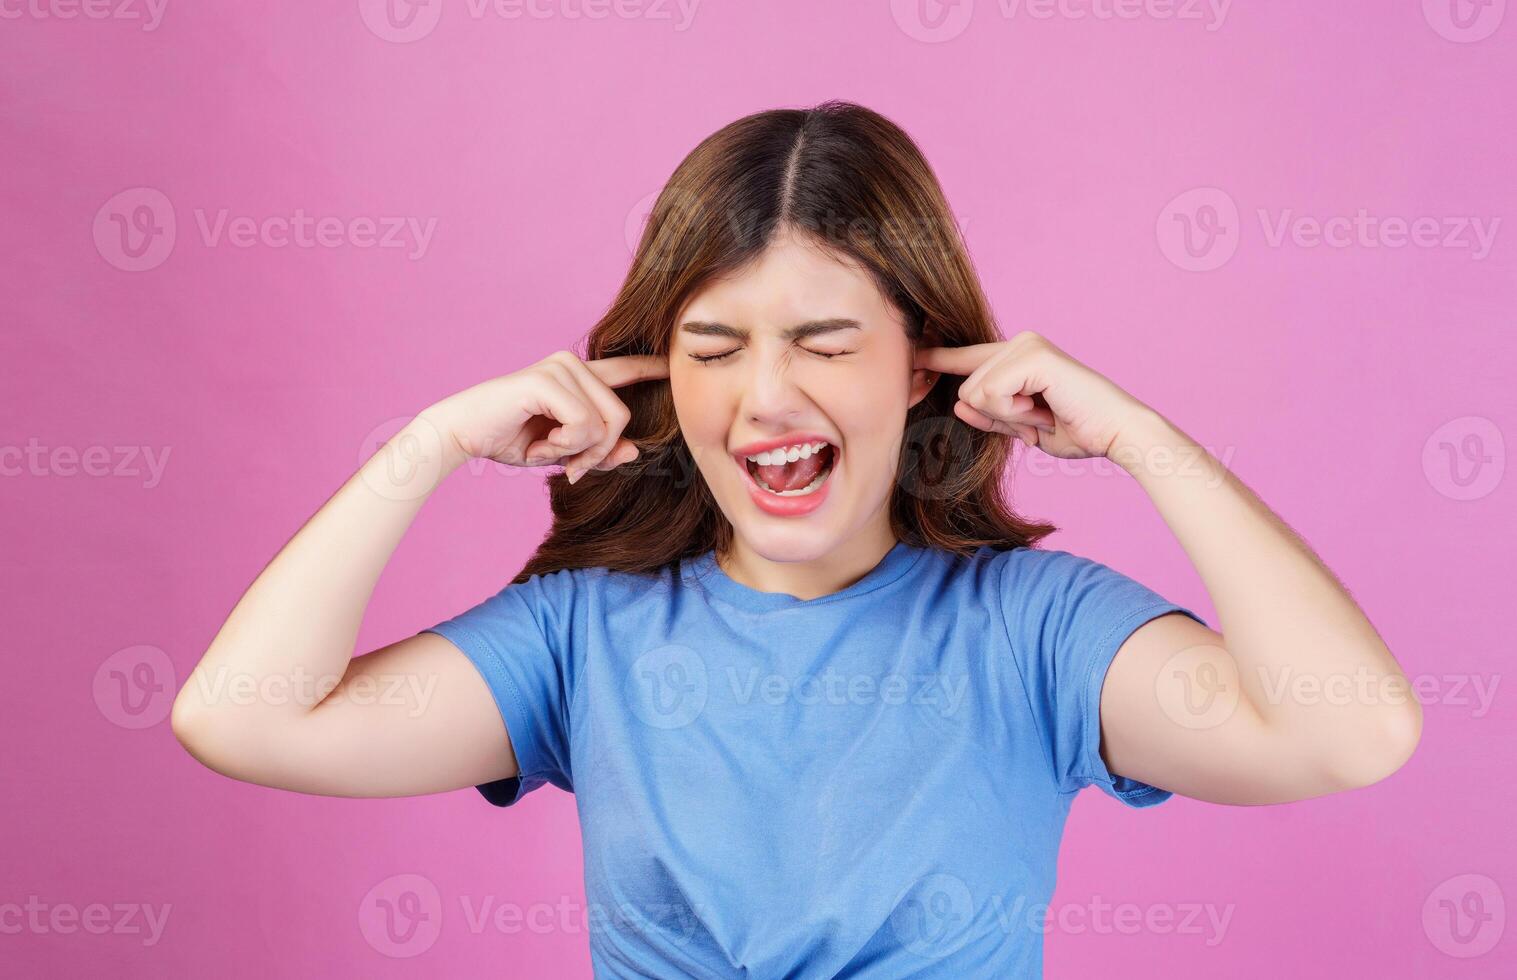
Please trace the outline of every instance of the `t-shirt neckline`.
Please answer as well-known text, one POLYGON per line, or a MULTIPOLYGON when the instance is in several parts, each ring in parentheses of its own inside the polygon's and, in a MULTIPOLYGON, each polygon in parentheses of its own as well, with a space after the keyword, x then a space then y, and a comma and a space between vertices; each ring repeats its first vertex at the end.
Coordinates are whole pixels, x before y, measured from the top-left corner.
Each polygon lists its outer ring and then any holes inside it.
POLYGON ((861 578, 838 592, 810 599, 803 599, 787 593, 761 591, 733 580, 721 568, 712 549, 682 564, 681 577, 687 582, 693 579, 709 592, 735 607, 758 612, 808 607, 844 600, 879 589, 899 579, 912 568, 927 550, 898 540, 875 566, 861 578))

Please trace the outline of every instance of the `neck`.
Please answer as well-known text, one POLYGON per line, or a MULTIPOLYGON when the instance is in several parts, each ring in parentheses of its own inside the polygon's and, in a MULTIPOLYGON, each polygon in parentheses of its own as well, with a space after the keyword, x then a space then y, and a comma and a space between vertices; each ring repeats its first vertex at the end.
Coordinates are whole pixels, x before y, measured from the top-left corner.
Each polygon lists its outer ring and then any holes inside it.
POLYGON ((826 554, 811 560, 787 562, 770 560, 755 552, 739 536, 734 535, 730 550, 717 558, 721 570, 735 582, 763 592, 784 593, 806 601, 838 592, 857 582, 874 569, 897 542, 887 522, 882 525, 877 522, 868 532, 856 535, 826 554))

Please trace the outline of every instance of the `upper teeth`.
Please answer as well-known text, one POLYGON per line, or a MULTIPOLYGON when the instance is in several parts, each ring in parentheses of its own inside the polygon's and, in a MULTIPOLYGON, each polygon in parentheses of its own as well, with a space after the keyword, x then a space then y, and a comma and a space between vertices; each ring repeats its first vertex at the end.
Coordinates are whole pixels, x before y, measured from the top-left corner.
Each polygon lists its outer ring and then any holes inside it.
POLYGON ((745 458, 761 466, 777 465, 809 457, 816 453, 829 444, 825 440, 812 443, 798 444, 758 453, 745 458))

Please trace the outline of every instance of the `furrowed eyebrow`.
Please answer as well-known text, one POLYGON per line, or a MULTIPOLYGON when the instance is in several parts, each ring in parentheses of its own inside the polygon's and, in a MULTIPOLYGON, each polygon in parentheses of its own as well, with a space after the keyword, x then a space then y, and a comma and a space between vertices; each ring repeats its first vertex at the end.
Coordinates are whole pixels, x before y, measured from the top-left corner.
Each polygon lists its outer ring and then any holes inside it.
MULTIPOLYGON (((830 318, 820 320, 810 321, 788 328, 781 334, 784 340, 795 340, 852 329, 862 329, 862 325, 857 321, 850 318, 830 318)), ((706 321, 687 321, 680 326, 683 332, 705 336, 720 336, 742 341, 748 340, 750 335, 748 331, 721 323, 706 321)))

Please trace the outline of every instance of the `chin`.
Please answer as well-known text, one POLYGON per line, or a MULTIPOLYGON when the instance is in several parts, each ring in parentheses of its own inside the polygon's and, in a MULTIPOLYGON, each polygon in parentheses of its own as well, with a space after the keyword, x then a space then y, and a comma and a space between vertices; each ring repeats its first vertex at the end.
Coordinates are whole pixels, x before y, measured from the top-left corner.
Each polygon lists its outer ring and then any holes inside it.
POLYGON ((752 552, 769 561, 787 563, 816 561, 832 553, 837 547, 836 535, 814 527, 805 527, 792 523, 787 526, 748 526, 734 525, 734 534, 742 540, 752 552))

